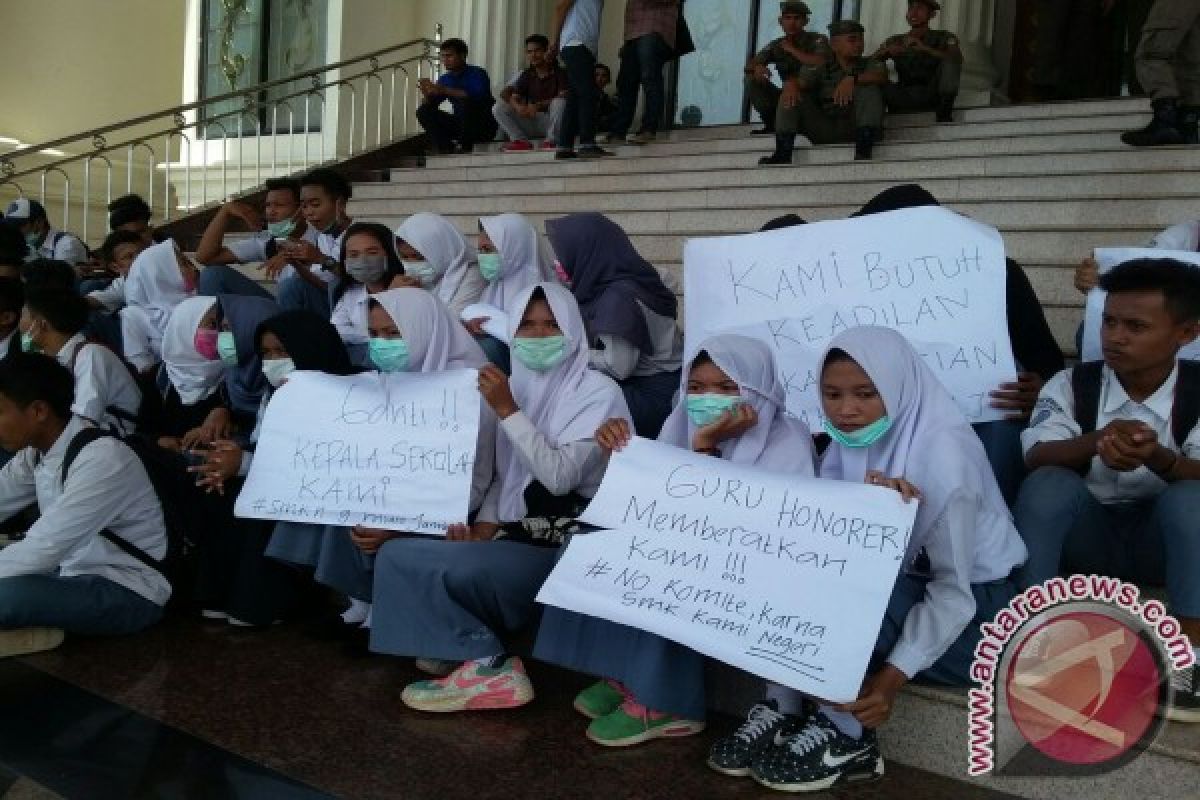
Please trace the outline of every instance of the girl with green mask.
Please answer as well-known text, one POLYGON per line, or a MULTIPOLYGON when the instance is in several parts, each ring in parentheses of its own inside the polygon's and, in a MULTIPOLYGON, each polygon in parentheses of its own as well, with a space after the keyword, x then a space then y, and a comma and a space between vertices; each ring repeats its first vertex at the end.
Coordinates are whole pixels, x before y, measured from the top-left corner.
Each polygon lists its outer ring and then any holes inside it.
POLYGON ((411 684, 403 691, 402 702, 415 709, 441 712, 518 707, 532 700, 534 690, 519 658, 509 654, 502 640, 506 633, 532 623, 538 613, 534 598, 556 560, 557 548, 603 477, 604 458, 592 434, 605 419, 629 416, 620 389, 612 380, 590 369, 582 316, 569 291, 555 284, 538 284, 519 294, 507 308, 511 341, 529 345, 515 350, 511 381, 493 365, 481 368, 479 383, 481 394, 500 421, 496 447, 496 475, 472 526, 456 526, 446 534, 450 542, 421 537, 390 540, 376 555, 372 647, 381 652, 418 657, 433 654, 456 661, 448 677, 411 684))
MULTIPOLYGON (((647 632, 553 607, 545 608, 534 654, 539 658, 585 673, 606 677, 578 694, 573 707, 593 720, 586 730, 587 738, 607 746, 630 746, 659 738, 674 738, 699 733, 705 726, 704 658, 694 651, 647 632)), ((684 367, 679 396, 657 440, 738 464, 809 478, 814 475, 813 439, 805 424, 785 413, 786 397, 771 350, 760 341, 736 335, 718 335, 703 342, 697 355, 684 367)), ((622 449, 633 435, 629 421, 618 418, 606 421, 596 432, 596 441, 605 452, 622 449)))
MULTIPOLYGON (((951 395, 904 336, 887 328, 862 326, 838 334, 821 360, 820 389, 827 430, 834 438, 820 461, 819 478, 869 484, 899 494, 902 502, 920 501, 912 529, 880 538, 878 551, 892 554, 901 564, 857 700, 834 705, 816 699, 817 712, 805 711, 805 697, 785 687, 769 685, 766 702, 755 705, 739 730, 714 745, 708 764, 729 775, 747 775, 774 789, 797 791, 880 777, 884 769, 875 730, 890 718, 899 690, 911 679, 967 687, 982 622, 989 621, 1015 597, 1016 586, 1010 576, 1028 557, 980 441, 951 395)), ((844 613, 858 613, 851 602, 844 613)))
POLYGON ((334 304, 331 321, 343 339, 354 363, 369 367, 367 322, 368 302, 371 297, 405 281, 404 269, 392 233, 386 226, 376 223, 356 222, 347 229, 342 240, 338 281, 333 291, 332 298, 334 304))

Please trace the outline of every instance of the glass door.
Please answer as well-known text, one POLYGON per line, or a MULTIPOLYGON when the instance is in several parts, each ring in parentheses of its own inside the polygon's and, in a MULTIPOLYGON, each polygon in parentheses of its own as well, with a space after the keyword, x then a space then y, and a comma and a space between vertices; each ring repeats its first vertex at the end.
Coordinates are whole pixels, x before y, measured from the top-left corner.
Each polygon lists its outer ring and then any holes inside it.
MULTIPOLYGON (((684 11, 697 51, 678 61, 674 108, 674 125, 685 127, 736 124, 750 121, 751 110, 745 98, 743 69, 750 56, 779 35, 779 0, 751 0, 747 2, 731 2, 727 0, 685 0, 684 11)), ((807 29, 823 33, 834 19, 857 18, 860 0, 805 0, 813 13, 807 29)))

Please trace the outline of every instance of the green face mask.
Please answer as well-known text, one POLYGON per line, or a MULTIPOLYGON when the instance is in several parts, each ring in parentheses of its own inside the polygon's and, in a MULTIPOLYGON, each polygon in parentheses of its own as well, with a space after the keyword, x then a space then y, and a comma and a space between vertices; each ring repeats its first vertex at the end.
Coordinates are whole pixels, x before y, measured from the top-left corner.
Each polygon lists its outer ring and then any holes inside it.
POLYGON ((286 238, 292 234, 297 226, 296 218, 292 217, 276 222, 268 223, 267 230, 272 237, 277 238, 286 238))
POLYGON ((479 253, 477 259, 478 265, 481 273, 485 280, 491 283, 496 281, 500 275, 502 267, 502 260, 500 254, 496 253, 479 253))
POLYGON ((394 339, 372 338, 369 341, 368 351, 371 362, 375 364, 381 372, 389 373, 407 371, 409 367, 410 355, 407 343, 404 339, 394 339))
POLYGON ((219 358, 224 365, 232 367, 238 365, 238 356, 235 343, 234 334, 230 331, 222 331, 218 333, 216 346, 219 358))
POLYGON ((43 235, 35 232, 25 233, 24 238, 30 251, 37 250, 41 244, 43 235))
POLYGON ((566 336, 560 335, 536 338, 514 338, 511 343, 512 353, 525 367, 537 372, 545 372, 551 370, 562 362, 567 354, 567 345, 566 336))
POLYGON ((426 261, 402 261, 405 274, 417 278, 426 289, 435 283, 435 273, 433 267, 426 261))
POLYGON ((853 432, 844 432, 837 428, 826 418, 823 422, 824 429, 833 439, 843 446, 851 448, 866 448, 880 440, 892 428, 892 422, 889 416, 885 415, 873 423, 853 432))
POLYGON ((21 348, 23 352, 38 352, 38 349, 32 338, 31 334, 27 332, 22 332, 20 336, 21 348))
POLYGON ((706 394, 687 394, 686 408, 689 419, 698 427, 704 427, 718 421, 725 412, 735 410, 743 402, 740 396, 705 393, 706 394))

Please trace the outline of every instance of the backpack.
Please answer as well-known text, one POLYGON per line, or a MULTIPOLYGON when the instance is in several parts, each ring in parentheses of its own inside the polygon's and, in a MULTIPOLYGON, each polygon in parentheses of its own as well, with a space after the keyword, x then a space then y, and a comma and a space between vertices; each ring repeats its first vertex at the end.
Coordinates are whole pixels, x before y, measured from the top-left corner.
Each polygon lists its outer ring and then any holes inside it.
MULTIPOLYGON (((1180 359, 1178 363, 1178 375, 1171 417, 1171 431, 1177 446, 1181 447, 1200 420, 1200 361, 1180 359)), ((1071 379, 1076 421, 1080 425, 1082 434, 1087 434, 1095 431, 1098 416, 1104 361, 1094 361, 1080 364, 1072 369, 1071 379)))
POLYGON ((155 559, 143 550, 109 529, 98 531, 100 536, 121 550, 126 554, 158 572, 174 587, 178 582, 179 564, 183 560, 187 542, 181 532, 178 510, 167 500, 168 496, 156 480, 156 473, 146 461, 146 457, 136 438, 126 439, 99 428, 84 428, 68 443, 61 466, 60 481, 65 485, 70 467, 84 447, 103 438, 113 438, 127 445, 142 461, 163 511, 167 542, 167 554, 162 560, 155 559))

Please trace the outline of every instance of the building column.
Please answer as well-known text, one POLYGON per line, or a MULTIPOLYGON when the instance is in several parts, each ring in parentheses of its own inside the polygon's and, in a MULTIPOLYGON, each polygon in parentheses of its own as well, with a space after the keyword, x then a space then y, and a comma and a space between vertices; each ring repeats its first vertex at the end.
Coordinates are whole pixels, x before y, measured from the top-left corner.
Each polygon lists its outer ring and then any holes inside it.
MULTIPOLYGON (((943 9, 931 23, 932 27, 951 31, 958 35, 964 59, 964 65, 959 105, 985 105, 990 103, 992 91, 997 85, 997 72, 992 51, 995 22, 995 0, 942 0, 943 9)), ((874 51, 888 36, 907 31, 909 27, 905 21, 906 2, 864 2, 859 18, 865 28, 868 52, 874 51)))

